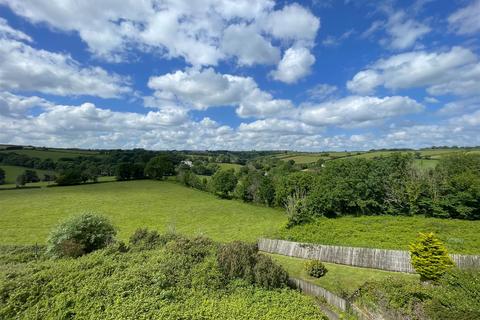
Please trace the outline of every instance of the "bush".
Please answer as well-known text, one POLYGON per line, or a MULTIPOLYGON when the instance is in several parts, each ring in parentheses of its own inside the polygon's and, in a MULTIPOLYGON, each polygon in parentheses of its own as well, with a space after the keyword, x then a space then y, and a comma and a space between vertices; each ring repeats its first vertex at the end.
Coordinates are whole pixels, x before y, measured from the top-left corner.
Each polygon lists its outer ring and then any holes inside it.
POLYGON ((288 273, 280 266, 275 263, 270 257, 263 255, 258 255, 256 263, 253 270, 254 274, 254 279, 256 284, 265 288, 269 289, 285 287, 288 281, 288 273))
POLYGON ((420 233, 416 242, 410 245, 410 255, 412 264, 416 272, 420 274, 421 281, 428 281, 426 280, 436 281, 448 270, 452 268, 454 264, 442 242, 432 233, 420 233))
POLYGON ((215 243, 211 239, 204 237, 200 236, 192 239, 188 238, 184 238, 180 237, 175 240, 168 243, 166 249, 170 252, 177 254, 184 255, 188 256, 194 263, 198 263, 202 261, 206 256, 213 252, 216 247, 215 243))
POLYGON ((308 274, 313 277, 318 278, 319 278, 325 275, 328 271, 324 264, 318 260, 310 260, 305 263, 305 269, 308 274))
POLYGON ((54 228, 49 237, 47 247, 47 252, 54 257, 76 257, 102 248, 113 242, 116 234, 116 230, 107 218, 90 213, 86 213, 81 215, 72 217, 54 228))
POLYGON ((256 245, 238 241, 234 241, 220 247, 218 254, 218 265, 225 278, 229 280, 237 278, 241 278, 246 280, 251 283, 253 283, 255 279, 253 270, 256 263, 257 254, 258 250, 256 245))

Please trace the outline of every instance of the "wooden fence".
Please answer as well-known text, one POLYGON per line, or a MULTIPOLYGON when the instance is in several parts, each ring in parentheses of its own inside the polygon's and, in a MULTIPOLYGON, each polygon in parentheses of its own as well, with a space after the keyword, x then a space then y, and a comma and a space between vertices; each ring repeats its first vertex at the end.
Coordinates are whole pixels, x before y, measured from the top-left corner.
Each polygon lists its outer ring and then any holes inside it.
MULTIPOLYGON (((365 248, 323 245, 293 242, 284 240, 264 239, 259 239, 258 246, 260 251, 307 259, 314 259, 334 263, 354 266, 401 272, 415 273, 410 261, 409 251, 365 248)), ((480 256, 452 254, 451 256, 458 267, 463 269, 470 268, 480 268, 480 256)))

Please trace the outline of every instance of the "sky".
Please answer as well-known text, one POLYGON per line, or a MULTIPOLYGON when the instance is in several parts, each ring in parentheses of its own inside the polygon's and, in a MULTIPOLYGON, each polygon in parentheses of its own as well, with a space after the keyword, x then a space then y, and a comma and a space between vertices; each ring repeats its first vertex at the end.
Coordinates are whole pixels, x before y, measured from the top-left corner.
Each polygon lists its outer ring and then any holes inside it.
POLYGON ((414 0, 410 1, 326 0, 297 1, 235 0, 0 0, 0 143, 54 147, 201 150, 287 150, 310 151, 361 150, 385 148, 417 148, 446 145, 469 146, 480 145, 480 0, 414 0))

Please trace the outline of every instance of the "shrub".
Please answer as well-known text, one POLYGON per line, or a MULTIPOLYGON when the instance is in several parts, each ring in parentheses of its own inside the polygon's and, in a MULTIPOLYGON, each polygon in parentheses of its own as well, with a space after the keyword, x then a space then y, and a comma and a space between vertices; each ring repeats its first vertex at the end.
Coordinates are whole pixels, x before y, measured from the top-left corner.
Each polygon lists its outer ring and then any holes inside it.
POLYGON ((433 292, 432 301, 428 304, 426 309, 431 319, 480 319, 480 300, 478 299, 480 292, 480 270, 460 270, 455 268, 446 272, 438 282, 438 286, 433 287, 433 292))
POLYGON ((116 234, 116 230, 107 218, 90 213, 86 213, 81 215, 73 217, 60 224, 52 230, 49 237, 47 247, 47 252, 54 257, 74 257, 100 249, 104 247, 113 241, 116 234))
POLYGON ((254 245, 239 241, 234 241, 220 247, 218 254, 218 265, 225 278, 229 280, 237 278, 241 278, 246 280, 251 283, 253 283, 255 278, 253 271, 256 261, 258 248, 254 245))
POLYGON ((172 241, 167 244, 167 250, 173 253, 178 254, 185 255, 191 258, 192 261, 196 263, 200 262, 216 248, 215 243, 211 239, 204 237, 200 236, 192 239, 188 238, 177 238, 176 240, 172 241))
POLYGON ((257 255, 257 260, 253 270, 254 274, 255 283, 258 285, 268 289, 285 287, 288 281, 288 273, 280 266, 275 263, 270 257, 263 255, 257 255))
POLYGON ((421 281, 427 281, 429 280, 436 281, 448 270, 452 268, 454 264, 442 242, 432 233, 420 233, 416 242, 410 245, 410 250, 411 262, 417 273, 419 273, 421 281))
POLYGON ((313 277, 318 278, 319 278, 325 275, 328 271, 324 264, 321 261, 317 260, 310 260, 305 263, 305 269, 308 274, 313 277))

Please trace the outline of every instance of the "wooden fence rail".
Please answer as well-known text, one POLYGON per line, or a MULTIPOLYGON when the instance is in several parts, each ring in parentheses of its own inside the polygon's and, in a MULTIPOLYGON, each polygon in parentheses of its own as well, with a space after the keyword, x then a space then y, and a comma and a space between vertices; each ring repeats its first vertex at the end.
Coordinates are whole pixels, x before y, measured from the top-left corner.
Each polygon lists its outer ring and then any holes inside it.
MULTIPOLYGON (((411 264, 409 252, 401 250, 393 250, 366 248, 323 245, 293 242, 284 240, 266 239, 258 239, 258 246, 260 251, 307 259, 314 259, 334 263, 362 267, 401 272, 413 273, 415 272, 411 264)), ((480 268, 480 256, 452 254, 451 257, 458 267, 462 269, 473 268, 480 268)))

